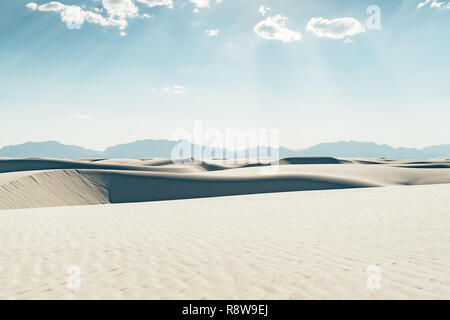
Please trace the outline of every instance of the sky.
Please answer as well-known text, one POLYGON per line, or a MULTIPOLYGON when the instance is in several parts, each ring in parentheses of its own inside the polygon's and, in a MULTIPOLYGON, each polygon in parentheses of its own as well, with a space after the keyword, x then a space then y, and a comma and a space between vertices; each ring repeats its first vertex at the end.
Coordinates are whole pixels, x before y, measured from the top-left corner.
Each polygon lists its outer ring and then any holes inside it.
POLYGON ((117 144, 146 139, 168 139, 179 129, 192 130, 194 121, 201 121, 205 129, 279 129, 281 146, 301 148, 324 142, 346 140, 369 141, 395 146, 416 147, 450 143, 450 94, 449 85, 450 63, 450 2, 431 0, 304 0, 70 0, 50 1, 1 0, 0 8, 0 147, 32 141, 54 140, 98 150, 117 144))

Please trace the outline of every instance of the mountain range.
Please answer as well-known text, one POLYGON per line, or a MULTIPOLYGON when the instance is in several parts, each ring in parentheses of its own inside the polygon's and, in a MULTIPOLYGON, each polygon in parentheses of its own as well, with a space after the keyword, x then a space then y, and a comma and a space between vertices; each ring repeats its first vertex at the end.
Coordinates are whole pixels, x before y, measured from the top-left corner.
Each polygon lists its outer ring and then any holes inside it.
MULTIPOLYGON (((143 140, 109 147, 104 151, 91 150, 79 146, 65 145, 55 141, 37 142, 28 142, 23 144, 4 147, 0 149, 0 157, 7 158, 71 158, 75 159, 90 158, 98 159, 101 158, 133 158, 137 159, 152 158, 170 158, 172 149, 181 142, 193 151, 194 145, 186 141, 154 140, 143 140)), ((388 145, 382 145, 371 142, 345 141, 321 143, 308 148, 295 150, 282 147, 279 148, 279 157, 290 157, 313 156, 346 157, 383 158, 398 159, 427 159, 443 157, 450 157, 450 144, 431 146, 420 149, 412 148, 395 148, 388 145)), ((223 149, 216 149, 229 157, 242 157, 258 150, 263 147, 260 147, 234 153, 223 149)), ((204 150, 207 148, 196 146, 204 150)), ((215 153, 212 153, 214 159, 215 153)))

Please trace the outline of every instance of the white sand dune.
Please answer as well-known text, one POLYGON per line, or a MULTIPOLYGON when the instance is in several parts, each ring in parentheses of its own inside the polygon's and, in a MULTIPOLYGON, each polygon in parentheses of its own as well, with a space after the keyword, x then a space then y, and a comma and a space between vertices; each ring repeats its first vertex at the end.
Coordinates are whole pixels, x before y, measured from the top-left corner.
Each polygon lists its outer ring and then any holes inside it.
POLYGON ((198 163, 191 160, 181 164, 165 159, 155 159, 133 160, 128 159, 92 160, 19 159, 0 160, 0 190, 0 209, 13 209, 58 206, 137 202, 197 198, 294 191, 322 190, 403 185, 414 185, 450 183, 450 161, 443 159, 431 161, 392 161, 384 159, 340 159, 320 157, 282 159, 277 173, 266 175, 263 170, 270 163, 217 161, 198 163))
POLYGON ((8 181, 0 186, 0 209, 10 209, 88 204, 139 202, 196 198, 232 195, 294 191, 338 189, 377 186, 368 182, 344 178, 302 174, 290 174, 266 176, 231 177, 221 176, 207 176, 196 174, 148 173, 134 171, 86 170, 58 170, 56 171, 41 171, 23 173, 16 179, 8 181))
POLYGON ((11 209, 77 205, 90 205, 95 204, 108 203, 108 191, 102 181, 94 179, 96 177, 86 178, 74 170, 58 170, 50 171, 30 171, 0 174, 0 183, 4 182, 0 186, 0 209, 10 208, 11 209), (6 174, 6 178, 1 176, 6 174))
POLYGON ((139 161, 124 161, 120 159, 111 161, 101 160, 71 160, 49 159, 8 159, 4 160, 0 160, 0 173, 39 170, 48 170, 87 169, 110 170, 139 171, 171 172, 195 172, 200 171, 197 166, 189 166, 187 171, 183 166, 173 166, 161 168, 159 165, 154 165, 140 164, 139 161))
POLYGON ((378 188, 293 192, 128 204, 117 204, 12 210, 0 212, 0 298, 5 299, 219 299, 450 299, 450 280, 448 269, 450 262, 450 184, 420 186, 392 186, 378 188), (80 266, 81 286, 79 290, 67 289, 67 268, 73 265, 80 266), (365 272, 371 264, 381 269, 380 289, 370 290, 367 286, 369 275, 365 272))
POLYGON ((444 299, 450 299, 450 278, 447 273, 450 262, 450 159, 436 159, 425 161, 396 161, 385 159, 343 159, 311 157, 281 159, 277 172, 267 171, 269 162, 217 160, 199 164, 192 160, 176 164, 166 159, 113 159, 75 160, 35 159, 0 159, 0 299, 137 299, 444 299), (82 287, 78 290, 67 289, 68 266, 80 266, 82 287), (372 290, 367 287, 369 265, 379 267, 381 271, 380 290, 372 290))

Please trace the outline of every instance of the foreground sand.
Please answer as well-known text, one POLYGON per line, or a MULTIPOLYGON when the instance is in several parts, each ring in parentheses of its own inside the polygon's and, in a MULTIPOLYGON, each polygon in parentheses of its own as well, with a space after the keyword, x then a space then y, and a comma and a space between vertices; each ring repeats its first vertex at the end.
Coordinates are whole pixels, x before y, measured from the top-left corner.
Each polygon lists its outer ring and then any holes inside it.
POLYGON ((209 299, 305 299, 315 298, 388 299, 450 299, 450 279, 448 268, 450 260, 450 184, 419 186, 393 186, 373 188, 279 193, 144 203, 10 210, 0 211, 0 298, 76 299, 80 298, 209 299), (72 291, 66 288, 69 265, 79 265, 81 269, 81 290, 72 291), (366 284, 368 277, 366 270, 369 265, 378 265, 381 269, 381 289, 369 290, 366 284))

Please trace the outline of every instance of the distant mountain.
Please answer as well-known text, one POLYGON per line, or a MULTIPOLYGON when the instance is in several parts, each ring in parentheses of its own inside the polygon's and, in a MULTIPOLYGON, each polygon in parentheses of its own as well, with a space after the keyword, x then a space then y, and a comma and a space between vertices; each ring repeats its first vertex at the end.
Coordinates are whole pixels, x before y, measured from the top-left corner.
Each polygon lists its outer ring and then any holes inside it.
MULTIPOLYGON (((299 149, 295 150, 282 147, 279 148, 279 155, 281 158, 292 157, 309 157, 314 156, 327 157, 358 158, 356 157, 367 158, 377 158, 381 157, 395 159, 426 159, 442 157, 450 157, 450 145, 443 145, 427 147, 422 149, 408 148, 395 148, 388 145, 381 145, 371 142, 343 141, 337 142, 321 143, 305 149, 299 149)), ((239 152, 240 155, 249 153, 249 150, 239 152)), ((251 149, 253 152, 258 151, 260 147, 251 149)), ((272 150, 272 155, 274 150, 272 150)))
POLYGON ((445 155, 446 157, 450 157, 450 144, 446 144, 448 145, 439 145, 426 147, 421 150, 429 154, 436 155, 433 157, 440 157, 440 155, 445 155))
POLYGON ((410 148, 396 148, 386 145, 381 145, 371 142, 343 141, 338 142, 322 143, 305 149, 294 151, 295 156, 320 156, 343 157, 357 157, 374 158, 381 157, 397 159, 421 159, 433 157, 431 153, 428 153, 418 149, 410 148))
POLYGON ((55 141, 49 141, 45 142, 28 142, 23 144, 12 146, 7 146, 1 149, 0 150, 0 157, 13 158, 30 158, 34 157, 39 158, 94 158, 101 157, 102 153, 103 152, 86 149, 82 147, 69 145, 64 145, 55 141))
MULTIPOLYGON (((56 141, 40 142, 31 142, 14 146, 8 146, 0 149, 0 157, 13 158, 28 158, 32 157, 49 158, 134 158, 138 159, 151 158, 170 158, 174 147, 183 147, 191 150, 193 156, 195 147, 211 155, 211 158, 221 158, 226 157, 230 158, 234 156, 241 157, 252 156, 259 153, 263 147, 249 149, 235 153, 222 149, 208 150, 204 147, 197 146, 186 141, 152 140, 144 140, 110 147, 103 152, 91 150, 76 146, 64 145, 56 141)), ((323 156, 334 157, 354 157, 375 158, 382 157, 394 159, 426 159, 442 157, 450 157, 450 145, 440 145, 427 147, 422 149, 408 148, 396 148, 386 145, 380 145, 372 142, 340 141, 341 142, 324 143, 318 144, 308 148, 295 150, 282 147, 279 148, 279 157, 323 156)), ((274 150, 266 150, 269 156, 274 154, 274 150)))
POLYGON ((130 143, 109 147, 104 151, 103 156, 105 158, 135 158, 140 159, 156 157, 157 158, 170 158, 172 149, 181 141, 157 140, 143 140, 130 143))

